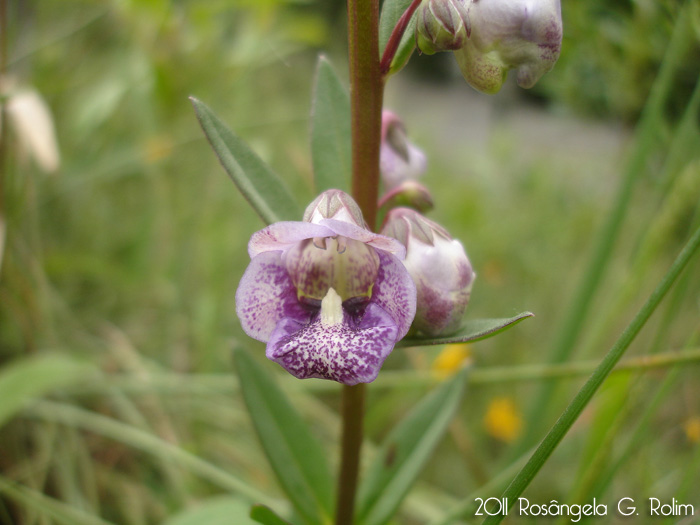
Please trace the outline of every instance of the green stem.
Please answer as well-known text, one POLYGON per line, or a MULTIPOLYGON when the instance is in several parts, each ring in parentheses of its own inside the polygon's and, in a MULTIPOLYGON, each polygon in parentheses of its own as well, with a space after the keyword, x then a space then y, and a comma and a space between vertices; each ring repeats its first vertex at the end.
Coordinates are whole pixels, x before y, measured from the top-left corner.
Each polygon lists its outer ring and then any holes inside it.
MULTIPOLYGON (((362 211, 365 221, 372 229, 376 229, 377 206, 379 182, 379 158, 381 134, 381 117, 384 87, 379 62, 378 24, 379 20, 379 0, 348 0, 348 29, 351 96, 352 155, 352 194, 362 211)), ((363 431, 365 386, 361 384, 354 386, 344 386, 342 397, 342 447, 336 511, 336 525, 350 525, 353 521, 355 496, 357 488, 363 431)))
MULTIPOLYGON (((579 391, 538 447, 528 462, 518 474, 503 494, 512 505, 525 490, 582 412, 598 389, 643 327, 700 246, 700 228, 698 228, 674 262, 669 270, 634 318, 603 359, 589 379, 579 391)), ((490 516, 484 521, 484 525, 501 523, 504 515, 490 516)))
POLYGON ((378 36, 379 4, 378 0, 348 0, 349 61, 350 65, 352 143, 352 193, 362 212, 365 220, 371 229, 376 228, 376 222, 379 180, 379 156, 381 136, 381 118, 384 86, 380 69, 378 36))
POLYGON ((341 464, 338 487, 338 497, 336 511, 336 525, 351 525, 353 521, 355 496, 359 472, 359 462, 363 437, 363 424, 365 389, 364 383, 353 386, 344 385, 343 390, 341 412, 342 421, 341 464))

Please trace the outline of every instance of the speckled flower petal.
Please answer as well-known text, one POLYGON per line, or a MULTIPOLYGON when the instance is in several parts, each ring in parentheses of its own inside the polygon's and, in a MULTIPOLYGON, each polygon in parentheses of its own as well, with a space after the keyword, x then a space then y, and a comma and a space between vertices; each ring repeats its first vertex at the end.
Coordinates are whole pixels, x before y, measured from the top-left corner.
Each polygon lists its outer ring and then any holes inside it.
POLYGON ((412 324, 416 311, 416 289, 413 280, 404 266, 397 258, 384 252, 377 251, 380 261, 378 275, 372 293, 371 303, 376 304, 389 314, 396 323, 398 329, 397 336, 397 341, 405 336, 412 324))
POLYGON ((272 251, 286 251, 295 244, 300 241, 316 237, 327 237, 337 235, 330 229, 321 225, 298 221, 284 221, 282 222, 274 223, 252 235, 248 245, 248 251, 251 259, 260 253, 272 251))
POLYGON ((334 235, 339 235, 362 242, 377 249, 390 253, 402 260, 405 256, 405 247, 395 239, 379 234, 374 233, 367 229, 359 227, 353 224, 333 219, 323 219, 320 224, 334 231, 334 235))
POLYGON ((243 276, 236 292, 236 312, 246 333, 251 337, 263 342, 267 342, 271 334, 280 320, 284 318, 294 320, 303 323, 308 323, 310 319, 310 313, 297 299, 297 291, 282 262, 280 252, 266 252, 254 257, 243 276))
POLYGON ((297 378, 318 378, 327 379, 350 385, 372 382, 376 377, 384 361, 394 347, 398 329, 391 316, 376 305, 371 304, 366 308, 363 318, 356 324, 346 313, 344 322, 329 326, 317 320, 310 324, 304 324, 292 319, 285 318, 278 325, 272 334, 267 346, 266 354, 269 359, 276 362, 297 378))

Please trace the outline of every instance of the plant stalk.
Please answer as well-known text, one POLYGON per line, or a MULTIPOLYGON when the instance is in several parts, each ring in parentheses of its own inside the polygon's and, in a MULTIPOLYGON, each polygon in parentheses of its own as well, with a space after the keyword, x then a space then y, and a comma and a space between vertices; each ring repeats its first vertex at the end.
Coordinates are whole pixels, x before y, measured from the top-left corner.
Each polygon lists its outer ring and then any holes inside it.
MULTIPOLYGON (((379 158, 381 135, 381 118, 384 85, 380 69, 378 34, 379 12, 379 0, 348 0, 348 32, 351 99, 352 157, 352 194, 359 206, 366 222, 372 230, 376 229, 377 207, 379 184, 379 158)), ((357 488, 363 431, 365 384, 344 386, 342 392, 341 410, 342 420, 341 461, 338 484, 336 515, 336 525, 351 525, 353 521, 355 497, 357 488)))

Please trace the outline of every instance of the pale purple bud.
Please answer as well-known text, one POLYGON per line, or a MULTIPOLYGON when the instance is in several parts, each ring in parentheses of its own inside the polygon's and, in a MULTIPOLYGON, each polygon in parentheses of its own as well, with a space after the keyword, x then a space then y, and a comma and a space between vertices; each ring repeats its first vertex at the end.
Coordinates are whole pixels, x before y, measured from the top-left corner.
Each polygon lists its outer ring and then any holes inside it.
POLYGON ((524 88, 530 88, 547 72, 552 69, 559 56, 562 38, 562 25, 560 0, 472 0, 469 10, 472 35, 463 47, 454 52, 464 78, 477 90, 488 93, 495 93, 499 91, 510 69, 517 69, 517 84, 524 88))
POLYGON ((416 28, 416 44, 423 53, 430 54, 441 51, 455 50, 461 48, 465 43, 470 33, 468 10, 468 0, 424 0, 417 11, 416 28))
POLYGON ((346 193, 340 190, 332 189, 323 192, 307 207, 303 216, 303 221, 318 224, 324 219, 333 219, 351 223, 362 228, 366 226, 360 209, 356 202, 346 193))
POLYGON ((431 336, 448 335, 458 330, 470 297, 471 289, 476 276, 461 243, 451 237, 443 227, 408 208, 395 208, 389 212, 381 233, 396 239, 406 247, 407 253, 403 263, 414 281, 417 292, 417 308, 412 330, 431 336))
POLYGON ((397 115, 385 109, 382 114, 382 122, 380 156, 380 170, 385 190, 389 191, 407 180, 414 180, 423 175, 427 167, 427 161, 424 153, 412 143, 408 141, 404 124, 397 115))

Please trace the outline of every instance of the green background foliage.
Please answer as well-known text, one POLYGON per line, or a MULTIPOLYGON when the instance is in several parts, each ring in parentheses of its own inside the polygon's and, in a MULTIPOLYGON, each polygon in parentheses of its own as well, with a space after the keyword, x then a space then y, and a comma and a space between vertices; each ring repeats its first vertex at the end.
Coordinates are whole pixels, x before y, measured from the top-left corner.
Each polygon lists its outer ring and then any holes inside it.
MULTIPOLYGON (((328 54, 342 83, 347 83, 343 3, 305 0, 115 1, 47 0, 10 5, 6 72, 20 84, 37 88, 52 109, 62 160, 58 174, 44 174, 20 148, 13 130, 3 133, 3 208, 6 231, 0 278, 0 439, 0 523, 192 523, 241 515, 253 500, 295 518, 258 441, 242 397, 232 357, 234 348, 244 348, 278 383, 335 466, 339 425, 337 385, 312 380, 294 381, 264 359, 264 346, 244 336, 235 316, 234 292, 248 261, 246 246, 250 234, 264 224, 234 187, 203 136, 188 97, 193 95, 204 102, 279 175, 302 207, 313 198, 311 95, 320 50, 328 54)), ((697 79, 700 68, 700 15, 696 3, 689 1, 683 38, 674 61, 667 59, 682 3, 672 2, 564 2, 565 43, 559 63, 532 92, 520 92, 510 83, 495 97, 477 94, 463 83, 451 56, 413 57, 404 71, 390 79, 385 102, 404 118, 410 138, 426 150, 430 164, 425 179, 437 205, 431 216, 463 242, 478 274, 467 315, 469 319, 509 317, 528 310, 537 314, 503 335, 472 345, 473 365, 458 413, 401 509, 397 523, 440 523, 450 514, 472 516, 474 495, 498 496, 660 280, 699 220, 700 174, 697 79), (503 442, 482 424, 491 399, 512 398, 526 424, 518 442, 503 442), (612 243, 595 278, 587 311, 572 317, 601 238, 612 243), (562 365, 550 365, 568 324, 578 331, 562 365), (617 233, 610 228, 612 211, 626 198, 617 233), (635 172, 627 191, 619 190, 630 169, 635 172), (653 94, 665 66, 669 79, 653 94)), ((700 447, 685 427, 700 419, 698 372, 700 264, 696 258, 628 351, 629 369, 613 374, 524 494, 533 501, 587 502, 594 496, 611 502, 622 496, 676 498, 697 505, 700 447)), ((429 370, 439 347, 396 348, 369 394, 367 418, 367 469, 390 431, 438 381, 429 370)))

